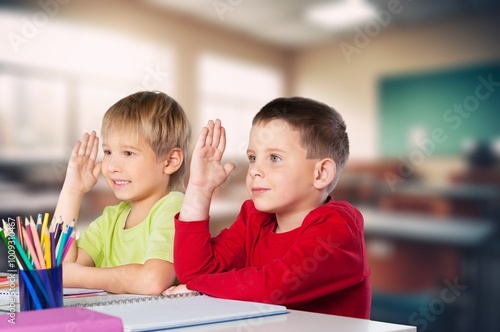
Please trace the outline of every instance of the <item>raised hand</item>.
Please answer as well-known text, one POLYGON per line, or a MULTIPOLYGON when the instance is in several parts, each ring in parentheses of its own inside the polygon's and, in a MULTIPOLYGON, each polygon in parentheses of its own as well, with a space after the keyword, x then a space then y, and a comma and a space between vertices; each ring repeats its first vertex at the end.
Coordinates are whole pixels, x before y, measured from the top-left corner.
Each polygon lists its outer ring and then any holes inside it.
POLYGON ((225 182, 231 172, 236 166, 232 163, 221 164, 221 160, 225 149, 226 140, 225 131, 221 124, 220 120, 209 121, 206 127, 204 127, 196 144, 191 161, 190 176, 185 195, 184 201, 179 216, 180 220, 188 221, 203 220, 208 218, 209 210, 214 190, 223 183, 225 182))
POLYGON ((84 194, 94 187, 97 182, 99 174, 101 170, 101 163, 96 163, 96 160, 98 152, 99 140, 94 130, 91 134, 85 133, 81 141, 76 143, 71 155, 68 166, 64 186, 68 189, 79 193, 84 194))
POLYGON ((225 182, 231 172, 236 166, 232 163, 221 164, 221 160, 225 149, 226 142, 225 129, 221 126, 221 121, 217 119, 214 123, 211 119, 202 131, 194 149, 191 163, 189 185, 194 186, 201 187, 210 192, 225 182))

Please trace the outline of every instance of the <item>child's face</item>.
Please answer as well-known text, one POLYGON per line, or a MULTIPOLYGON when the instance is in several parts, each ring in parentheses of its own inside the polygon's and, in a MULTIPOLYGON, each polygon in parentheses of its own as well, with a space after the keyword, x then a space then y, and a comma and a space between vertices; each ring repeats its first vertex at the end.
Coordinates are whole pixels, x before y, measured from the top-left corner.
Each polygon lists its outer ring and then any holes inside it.
POLYGON ((257 209, 264 212, 275 213, 279 215, 291 215, 315 208, 316 191, 313 185, 315 163, 319 160, 306 158, 307 152, 300 144, 299 132, 294 130, 285 122, 281 120, 273 120, 266 124, 256 124, 251 128, 249 145, 247 153, 250 162, 246 180, 247 190, 257 209))
POLYGON ((168 178, 164 173, 164 164, 158 160, 151 146, 144 141, 133 136, 133 135, 111 133, 106 135, 102 145, 104 155, 103 159, 102 172, 108 184, 119 200, 129 200, 132 204, 138 202, 155 202, 160 198, 167 194, 168 178))

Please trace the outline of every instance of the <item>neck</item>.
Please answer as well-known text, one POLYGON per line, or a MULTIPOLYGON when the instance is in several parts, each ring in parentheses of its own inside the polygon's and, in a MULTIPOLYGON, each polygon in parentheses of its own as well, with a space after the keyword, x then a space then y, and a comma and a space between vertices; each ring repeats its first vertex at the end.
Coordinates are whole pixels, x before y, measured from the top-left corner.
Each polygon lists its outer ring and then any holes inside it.
POLYGON ((126 219, 125 229, 131 228, 137 225, 143 221, 147 216, 150 212, 153 206, 163 197, 169 193, 165 192, 163 193, 159 193, 156 195, 148 197, 148 198, 136 201, 130 201, 130 212, 126 219))

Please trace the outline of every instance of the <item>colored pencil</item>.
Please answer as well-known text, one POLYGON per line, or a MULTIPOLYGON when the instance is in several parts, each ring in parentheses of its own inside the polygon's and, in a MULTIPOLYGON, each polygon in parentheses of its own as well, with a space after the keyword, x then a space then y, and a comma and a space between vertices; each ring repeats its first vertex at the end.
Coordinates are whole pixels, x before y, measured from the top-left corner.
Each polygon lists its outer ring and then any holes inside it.
POLYGON ((64 249, 64 251, 61 259, 61 263, 65 261, 64 260, 66 256, 69 251, 71 246, 75 239, 75 234, 73 231, 68 239, 68 240, 64 249))
MULTIPOLYGON (((17 216, 16 219, 16 229, 17 235, 19 238, 21 228, 22 226, 22 220, 20 216, 17 216)), ((20 243, 23 248, 24 246, 24 244, 22 239, 20 239, 20 243)))
POLYGON ((32 242, 29 238, 28 232, 25 229, 21 228, 21 232, 23 237, 24 238, 27 249, 28 249, 27 252, 29 252, 32 258, 31 262, 32 261, 36 268, 37 269, 41 269, 41 267, 39 261, 38 256, 36 252, 32 242))
POLYGON ((32 218, 30 221, 30 227, 32 231, 33 236, 34 240, 34 245, 38 258, 40 264, 42 269, 46 269, 46 267, 43 252, 41 247, 41 243, 40 238, 38 234, 37 228, 32 218))
MULTIPOLYGON (((0 228, 0 236, 5 244, 6 248, 8 248, 8 241, 5 236, 3 228, 0 228)), ((2 219, 3 223, 5 223, 4 219, 3 221, 2 219)))
MULTIPOLYGON (((23 262, 24 261, 26 267, 27 267, 26 271, 30 271, 34 270, 33 266, 27 257, 22 247, 13 230, 9 229, 9 235, 13 240, 18 252, 21 256, 23 262)), ((46 290, 37 274, 36 275, 36 272, 32 273, 34 281, 40 289, 42 293, 47 301, 48 302, 50 301, 46 290)))
POLYGON ((41 240, 42 223, 42 214, 38 214, 37 219, 36 226, 37 232, 39 236, 40 240, 41 240))

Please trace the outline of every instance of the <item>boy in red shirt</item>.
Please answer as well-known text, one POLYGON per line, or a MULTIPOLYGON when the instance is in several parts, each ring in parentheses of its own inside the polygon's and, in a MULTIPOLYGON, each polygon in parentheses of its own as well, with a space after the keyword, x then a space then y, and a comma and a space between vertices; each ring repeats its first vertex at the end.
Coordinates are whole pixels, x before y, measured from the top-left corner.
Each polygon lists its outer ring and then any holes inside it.
POLYGON ((174 259, 177 276, 182 284, 168 289, 162 294, 167 295, 188 290, 197 291, 216 297, 268 303, 281 304, 293 309, 361 318, 369 318, 371 301, 370 272, 366 259, 363 232, 363 217, 357 209, 345 201, 334 201, 329 194, 337 183, 349 154, 349 144, 345 124, 339 113, 327 105, 310 99, 296 97, 275 99, 263 107, 253 120, 247 153, 249 164, 246 180, 246 186, 251 199, 243 203, 240 213, 232 226, 211 239, 209 231, 209 209, 214 190, 226 180, 235 166, 231 163, 220 164, 225 147, 225 131, 219 120, 209 122, 202 132, 193 153, 190 176, 182 208, 175 221, 174 259))

